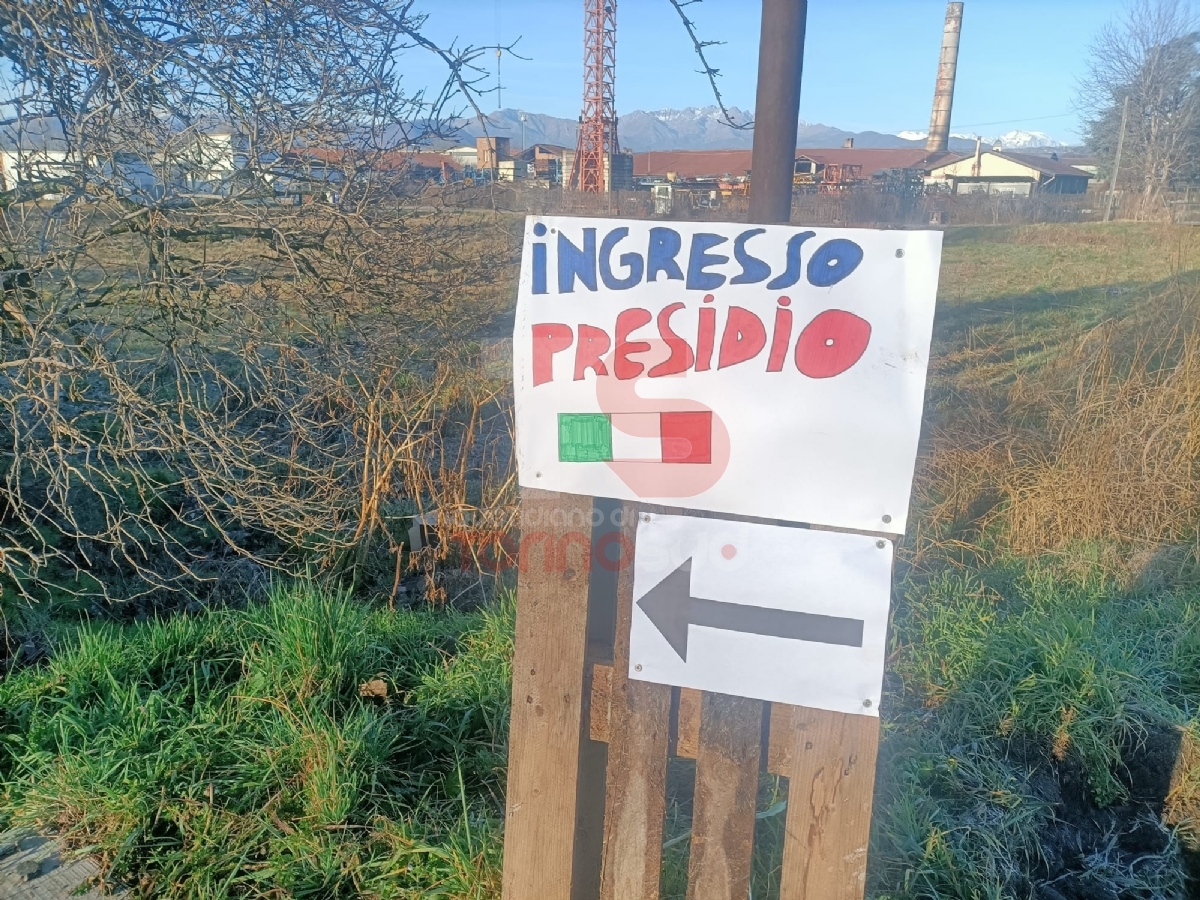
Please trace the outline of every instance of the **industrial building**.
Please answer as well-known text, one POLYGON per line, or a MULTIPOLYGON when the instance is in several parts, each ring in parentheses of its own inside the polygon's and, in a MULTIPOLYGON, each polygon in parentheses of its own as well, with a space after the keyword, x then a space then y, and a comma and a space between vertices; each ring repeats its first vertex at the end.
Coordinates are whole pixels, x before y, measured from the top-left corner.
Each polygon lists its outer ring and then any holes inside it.
POLYGON ((526 173, 553 184, 560 183, 564 159, 573 154, 572 150, 566 147, 547 143, 534 143, 520 152, 516 159, 526 166, 526 173))
MULTIPOLYGON (((930 153, 920 148, 882 149, 847 148, 797 149, 793 183, 800 190, 833 191, 861 185, 878 184, 901 173, 910 173, 910 178, 922 179, 932 166, 958 155, 941 152, 930 153)), ((752 153, 748 150, 680 151, 634 154, 634 177, 641 183, 670 182, 745 182, 751 179, 752 153)))
POLYGON ((943 185, 955 194, 980 193, 1028 196, 1035 193, 1082 194, 1087 192, 1089 180, 1094 176, 1088 172, 1059 160, 1056 155, 1046 156, 1006 152, 1000 146, 987 150, 979 150, 973 154, 960 154, 930 167, 926 180, 928 185, 943 185))
POLYGON ((499 163, 503 160, 508 160, 512 159, 511 148, 511 139, 507 137, 481 136, 476 139, 477 160, 476 165, 478 169, 496 172, 499 168, 499 163))
MULTIPOLYGON (((945 188, 954 193, 985 192, 1027 196, 1036 192, 1076 194, 1085 193, 1092 174, 1048 155, 1009 153, 997 147, 974 155, 922 149, 857 149, 850 147, 832 149, 801 149, 796 152, 794 181, 795 189, 829 193, 860 187, 873 187, 889 191, 903 187, 915 190, 945 188)), ((634 176, 640 184, 669 183, 689 183, 705 187, 752 181, 752 156, 750 150, 678 151, 634 154, 634 176)))
POLYGON ((444 151, 444 154, 449 157, 457 166, 475 168, 478 164, 478 149, 474 146, 460 145, 444 151))

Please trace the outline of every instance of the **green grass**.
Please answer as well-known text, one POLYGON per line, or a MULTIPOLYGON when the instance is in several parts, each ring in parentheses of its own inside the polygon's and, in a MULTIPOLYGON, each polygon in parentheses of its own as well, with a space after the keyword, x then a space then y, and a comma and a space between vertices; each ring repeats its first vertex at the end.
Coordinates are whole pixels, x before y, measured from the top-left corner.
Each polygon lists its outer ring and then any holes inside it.
MULTIPOLYGON (((1196 728, 1200 666, 1200 590, 1136 594, 1091 573, 1070 573, 1057 561, 1013 559, 1005 565, 973 572, 945 569, 933 578, 908 580, 894 618, 895 660, 891 672, 872 862, 881 895, 897 898, 1025 897, 1037 873, 1046 871, 1055 819, 1127 806, 1146 797, 1131 797, 1127 759, 1175 728, 1196 728), (1069 797, 1062 781, 1073 778, 1077 783, 1069 797)), ((1172 897, 1183 887, 1177 846, 1164 835, 1161 852, 1148 854, 1126 896, 1172 897)), ((1121 841, 1126 822, 1116 816, 1109 822, 1113 843, 1121 841)))
POLYGON ((1102 294, 1110 288, 1158 282, 1174 269, 1190 270, 1200 265, 1200 236, 1192 229, 1150 224, 1118 223, 1109 225, 1091 224, 1054 224, 996 227, 978 226, 949 229, 945 235, 939 302, 955 307, 1013 297, 1041 297, 1050 301, 1060 293, 1096 289, 1102 294))
MULTIPOLYGON (((1200 735, 1200 592, 1194 574, 1196 548, 1175 532, 1152 532, 1112 519, 1100 539, 1076 539, 1018 554, 1006 516, 1014 477, 1059 466, 1062 435, 1083 405, 1094 400, 1079 364, 1102 349, 1111 353, 1118 381, 1174 357, 1138 356, 1128 348, 1159 340, 1196 305, 1200 239, 1189 229, 1124 225, 957 229, 947 233, 913 532, 905 543, 895 601, 871 862, 871 894, 890 900, 930 900, 1052 897, 1170 898, 1187 896, 1179 840, 1159 822, 1163 797, 1185 733, 1200 735), (1079 339, 1102 324, 1110 332, 1091 354, 1078 354, 1079 339), (1135 534, 1143 542, 1130 547, 1123 536, 1135 534)), ((1154 457, 1154 440, 1138 442, 1137 460, 1124 460, 1109 488, 1154 457)), ((1067 532, 1090 519, 1088 508, 1046 507, 1067 532)), ((1135 403, 1121 408, 1134 435, 1144 426, 1135 403)), ((1163 486, 1145 481, 1142 509, 1163 486)), ((1197 485, 1197 472, 1160 476, 1197 485)), ((1114 511, 1138 519, 1138 500, 1114 511)))
POLYGON ((500 795, 508 699, 511 603, 473 614, 372 610, 349 597, 298 586, 276 589, 267 602, 239 611, 224 610, 125 627, 87 626, 59 637, 48 666, 20 671, 0 683, 0 814, 9 824, 62 825, 107 857, 115 877, 139 881, 147 896, 190 898, 246 896, 343 897, 492 896, 498 872, 500 795), (387 700, 360 697, 359 685, 378 677, 387 684, 387 700))

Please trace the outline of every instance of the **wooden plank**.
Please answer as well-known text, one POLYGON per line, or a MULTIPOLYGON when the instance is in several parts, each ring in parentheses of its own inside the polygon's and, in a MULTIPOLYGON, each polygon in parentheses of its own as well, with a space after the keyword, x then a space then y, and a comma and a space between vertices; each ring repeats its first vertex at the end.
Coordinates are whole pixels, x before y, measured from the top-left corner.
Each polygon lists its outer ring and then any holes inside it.
POLYGON ((702 691, 688 688, 680 688, 679 695, 676 736, 674 752, 679 758, 696 759, 699 750, 701 723, 702 691))
POLYGON ((794 734, 793 712, 798 708, 786 704, 772 703, 769 715, 769 732, 767 762, 767 771, 772 774, 786 776, 791 771, 792 749, 794 734))
MULTIPOLYGON (((612 674, 604 848, 600 900, 655 900, 659 895, 671 706, 671 687, 628 679, 629 643, 633 604, 633 566, 629 564, 620 570, 617 587, 616 636, 612 674)), ((637 506, 626 503, 623 519, 623 537, 632 547, 636 532, 637 506)))
POLYGON ((571 881, 571 900, 594 900, 598 895, 600 882, 603 844, 605 799, 605 774, 608 757, 606 744, 591 740, 586 733, 588 717, 586 708, 588 697, 585 693, 584 732, 581 742, 576 780, 576 816, 571 881))
MULTIPOLYGON (((1200 808, 1200 786, 1193 774, 1200 770, 1200 741, 1188 727, 1177 727, 1178 747, 1168 786, 1168 791, 1163 806, 1163 823, 1176 828, 1200 825, 1196 820, 1196 810, 1200 808)), ((1188 847, 1190 851, 1200 850, 1200 847, 1188 847)), ((1186 840, 1190 839, 1186 833, 1182 837, 1186 840)))
POLYGON ((613 670, 611 666, 601 663, 592 665, 591 698, 589 713, 589 728, 591 741, 609 742, 609 726, 613 670))
MULTIPOLYGON (((862 900, 865 891, 867 859, 880 719, 790 706, 791 727, 789 745, 778 760, 790 782, 781 881, 781 900, 862 900)), ((778 721, 773 717, 772 731, 778 721)))
POLYGON ((688 877, 687 900, 745 900, 749 896, 755 815, 759 775, 763 702, 703 692, 688 877))
POLYGON ((590 540, 591 547, 585 668, 588 680, 583 717, 588 726, 582 740, 577 782, 576 825, 572 879, 572 900, 597 900, 600 890, 603 857, 608 745, 590 736, 590 723, 607 716, 610 700, 596 693, 595 676, 608 666, 611 689, 611 666, 614 657, 617 606, 618 566, 611 565, 612 555, 608 542, 615 539, 620 531, 612 515, 622 508, 622 502, 604 498, 593 498, 590 540), (598 699, 601 705, 593 714, 592 698, 598 699))
POLYGON ((575 533, 590 534, 592 498, 523 488, 521 498, 521 521, 529 524, 521 538, 530 558, 519 574, 507 788, 503 900, 567 900, 571 898, 577 816, 577 781, 583 732, 589 723, 585 718, 584 673, 591 541, 573 540, 575 533), (545 560, 544 553, 561 555, 562 559, 545 560))

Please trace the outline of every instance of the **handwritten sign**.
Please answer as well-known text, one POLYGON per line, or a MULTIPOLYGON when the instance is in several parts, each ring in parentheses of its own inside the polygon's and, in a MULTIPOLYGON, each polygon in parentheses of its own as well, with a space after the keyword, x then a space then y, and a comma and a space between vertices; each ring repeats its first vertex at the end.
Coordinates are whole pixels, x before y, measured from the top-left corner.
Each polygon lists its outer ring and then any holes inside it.
POLYGON ((519 476, 521 486, 872 531, 904 532, 917 447, 940 260, 941 233, 532 217, 527 222, 514 335, 514 368, 519 476))

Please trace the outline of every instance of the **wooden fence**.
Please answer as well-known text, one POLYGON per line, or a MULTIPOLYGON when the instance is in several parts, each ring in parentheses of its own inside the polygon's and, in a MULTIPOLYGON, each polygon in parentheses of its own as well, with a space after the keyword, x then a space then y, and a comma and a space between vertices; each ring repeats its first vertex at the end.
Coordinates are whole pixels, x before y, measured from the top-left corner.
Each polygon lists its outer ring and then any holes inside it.
MULTIPOLYGON (((523 533, 513 685, 503 891, 505 900, 657 900, 660 889, 668 759, 673 756, 696 760, 687 900, 746 900, 749 893, 760 772, 766 771, 788 778, 788 797, 781 877, 781 900, 863 900, 879 723, 878 718, 833 713, 629 680, 629 636, 633 605, 633 566, 593 567, 593 547, 605 544, 602 524, 581 541, 579 528, 610 501, 524 489, 522 495, 523 533)), ((638 514, 661 509, 620 503, 619 544, 634 547, 638 514)))

